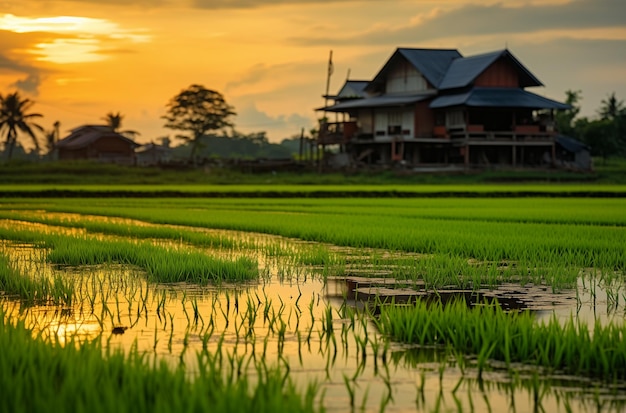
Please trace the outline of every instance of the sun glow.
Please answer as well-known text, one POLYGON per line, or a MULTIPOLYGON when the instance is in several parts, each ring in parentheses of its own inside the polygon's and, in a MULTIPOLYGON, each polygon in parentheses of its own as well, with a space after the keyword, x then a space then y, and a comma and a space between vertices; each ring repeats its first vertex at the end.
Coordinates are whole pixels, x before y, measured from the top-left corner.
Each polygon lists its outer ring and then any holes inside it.
POLYGON ((5 30, 17 33, 35 33, 39 32, 57 34, 58 38, 36 44, 29 52, 37 56, 37 60, 60 64, 101 61, 109 57, 102 52, 105 42, 121 42, 142 43, 149 42, 151 38, 142 30, 130 30, 121 28, 117 23, 108 20, 74 16, 39 17, 35 18, 25 17, 20 17, 10 14, 0 15, 0 30, 5 30))

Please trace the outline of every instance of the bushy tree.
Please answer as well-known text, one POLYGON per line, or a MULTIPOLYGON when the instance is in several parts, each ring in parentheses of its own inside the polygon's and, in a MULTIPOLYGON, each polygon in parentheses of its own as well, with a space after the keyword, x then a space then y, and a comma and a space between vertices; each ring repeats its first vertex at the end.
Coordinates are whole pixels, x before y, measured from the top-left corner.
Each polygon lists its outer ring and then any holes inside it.
POLYGON ((582 92, 579 90, 566 90, 566 103, 572 107, 569 109, 562 110, 556 113, 555 118, 556 127, 559 132, 565 135, 574 136, 576 135, 575 126, 575 120, 581 110, 580 103, 582 99, 582 92))
POLYGON ((193 84, 171 99, 167 105, 167 114, 161 118, 166 120, 165 127, 186 132, 186 134, 176 136, 191 144, 191 160, 194 160, 200 145, 200 138, 212 131, 222 130, 234 126, 230 118, 236 114, 233 107, 226 103, 225 99, 219 92, 208 89, 201 85, 193 84))

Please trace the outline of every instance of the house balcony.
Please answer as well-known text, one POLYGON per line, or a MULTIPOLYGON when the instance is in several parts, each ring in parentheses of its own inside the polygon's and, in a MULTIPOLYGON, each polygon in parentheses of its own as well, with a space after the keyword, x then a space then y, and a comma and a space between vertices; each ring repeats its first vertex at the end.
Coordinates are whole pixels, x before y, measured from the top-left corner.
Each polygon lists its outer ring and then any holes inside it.
POLYGON ((358 128, 356 122, 352 121, 346 122, 321 122, 318 134, 317 143, 321 145, 340 144, 344 144, 350 142, 352 138, 356 135, 358 128))
MULTIPOLYGON (((553 141, 555 133, 538 124, 531 124, 517 125, 507 129, 499 130, 487 129, 485 125, 475 124, 469 124, 449 128, 438 126, 434 128, 445 128, 446 132, 445 136, 449 137, 452 141, 457 140, 464 140, 472 142, 489 144, 489 142, 506 144, 508 142, 549 142, 553 141)), ((434 136, 442 136, 442 130, 432 132, 434 136)))

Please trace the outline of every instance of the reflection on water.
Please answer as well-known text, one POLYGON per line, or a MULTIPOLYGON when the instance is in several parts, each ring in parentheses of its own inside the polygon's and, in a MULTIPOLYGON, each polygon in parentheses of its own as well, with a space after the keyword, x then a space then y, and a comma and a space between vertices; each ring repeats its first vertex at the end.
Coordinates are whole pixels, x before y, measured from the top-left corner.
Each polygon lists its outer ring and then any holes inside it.
MULTIPOLYGON (((34 332, 65 344, 70 338, 102 340, 109 347, 128 349, 132 346, 175 364, 184 362, 191 373, 197 367, 196 353, 200 351, 230 355, 262 357, 269 362, 280 362, 288 366, 292 378, 303 387, 314 380, 322 384, 327 411, 357 410, 398 412, 419 411, 574 411, 620 411, 625 405, 626 391, 622 385, 611 388, 580 377, 549 377, 533 368, 521 365, 513 373, 496 363, 479 379, 470 357, 463 368, 444 351, 390 343, 380 336, 371 321, 372 302, 388 299, 406 302, 419 299, 451 300, 463 295, 469 304, 495 298, 510 310, 530 310, 543 317, 553 313, 564 319, 577 315, 589 323, 624 320, 624 300, 615 299, 620 287, 614 284, 608 290, 602 281, 581 281, 578 289, 555 295, 543 286, 502 285, 498 289, 471 291, 453 290, 427 291, 421 283, 381 278, 381 268, 359 267, 359 276, 320 277, 326 267, 296 263, 286 251, 296 252, 301 244, 277 237, 248 235, 251 245, 280 245, 275 249, 225 250, 195 247, 214 255, 228 257, 243 255, 256 258, 264 275, 258 283, 228 285, 152 284, 147 282, 142 271, 129 266, 110 264, 76 268, 52 266, 45 262, 46 251, 29 245, 2 243, 0 248, 15 268, 27 275, 35 273, 53 277, 62 276, 72 280, 76 292, 72 307, 44 306, 26 306, 18 300, 3 297, 2 306, 9 317, 22 319, 34 332)), ((157 240, 165 245, 177 245, 172 241, 157 240)), ((364 252, 353 252, 355 262, 364 252)), ((350 249, 341 248, 341 253, 349 255, 350 249)), ((178 248, 193 248, 178 242, 178 248)), ((23 224, 31 230, 37 224, 23 224)))

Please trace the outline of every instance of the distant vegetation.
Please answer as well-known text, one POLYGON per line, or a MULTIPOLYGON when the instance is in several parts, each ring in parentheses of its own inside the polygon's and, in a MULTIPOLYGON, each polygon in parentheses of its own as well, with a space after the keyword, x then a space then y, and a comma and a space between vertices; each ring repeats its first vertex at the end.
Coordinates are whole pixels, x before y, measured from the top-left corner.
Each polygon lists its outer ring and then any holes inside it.
POLYGON ((566 95, 566 102, 571 105, 571 109, 557 113, 556 119, 558 132, 573 137, 587 144, 591 149, 592 155, 602 157, 605 163, 609 157, 626 157, 626 108, 623 101, 618 99, 614 92, 601 102, 601 107, 597 110, 598 118, 579 117, 582 94, 580 90, 567 90, 566 95))
POLYGON ((35 162, 14 161, 0 165, 0 182, 4 185, 35 184, 108 185, 112 184, 121 185, 151 184, 161 186, 186 184, 219 185, 277 185, 281 184, 310 185, 336 185, 441 184, 445 185, 460 184, 497 183, 501 184, 522 183, 567 183, 626 184, 626 159, 609 159, 606 163, 599 161, 593 173, 579 173, 555 170, 547 171, 479 171, 442 174, 422 173, 407 174, 405 170, 384 170, 344 173, 336 172, 320 174, 315 167, 302 164, 302 169, 297 171, 246 171, 238 167, 231 168, 227 165, 219 167, 206 166, 202 169, 183 166, 177 169, 162 169, 155 167, 144 167, 140 168, 82 161, 76 162, 35 162))
MULTIPOLYGON (((171 138, 167 136, 153 139, 168 147, 174 138, 184 141, 181 145, 172 148, 171 160, 190 161, 194 164, 205 164, 209 161, 219 159, 287 159, 310 158, 314 157, 311 144, 316 131, 294 131, 293 135, 284 139, 279 143, 271 143, 265 131, 243 133, 237 130, 233 118, 236 114, 235 110, 219 92, 194 84, 183 90, 166 104, 165 127, 180 132, 171 138)), ((594 117, 580 117, 582 94, 581 90, 567 90, 566 101, 572 108, 556 113, 556 126, 560 133, 580 140, 591 148, 592 155, 601 158, 603 165, 610 158, 626 158, 626 105, 613 93, 606 96, 594 117)), ((52 158, 41 155, 52 154, 55 142, 59 140, 59 121, 54 121, 52 130, 46 130, 35 121, 44 116, 39 113, 32 113, 31 109, 35 102, 15 92, 0 96, 0 139, 3 143, 4 160, 19 159, 33 161, 52 158), (20 141, 21 136, 27 138, 34 147, 27 152, 20 141), (46 154, 41 153, 40 148, 45 148, 46 154)), ((138 136, 140 132, 132 130, 122 130, 123 115, 119 112, 110 112, 100 119, 113 130, 131 138, 138 136)))

